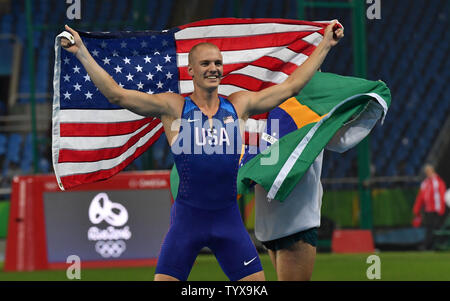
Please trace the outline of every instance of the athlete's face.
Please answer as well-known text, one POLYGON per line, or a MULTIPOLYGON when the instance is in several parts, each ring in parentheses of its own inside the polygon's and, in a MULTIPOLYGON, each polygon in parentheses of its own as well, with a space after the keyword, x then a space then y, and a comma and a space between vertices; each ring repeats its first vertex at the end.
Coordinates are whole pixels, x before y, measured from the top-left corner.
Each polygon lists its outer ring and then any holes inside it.
POLYGON ((216 47, 208 45, 202 45, 195 49, 192 55, 192 59, 189 64, 188 71, 192 77, 194 82, 194 87, 197 86, 203 89, 210 90, 217 89, 220 83, 221 77, 223 73, 223 59, 220 50, 216 47))

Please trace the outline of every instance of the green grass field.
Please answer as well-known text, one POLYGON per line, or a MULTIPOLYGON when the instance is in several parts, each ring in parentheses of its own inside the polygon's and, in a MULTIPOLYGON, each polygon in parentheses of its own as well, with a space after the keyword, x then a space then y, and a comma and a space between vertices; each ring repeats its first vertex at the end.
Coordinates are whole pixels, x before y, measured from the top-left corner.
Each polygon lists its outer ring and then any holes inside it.
MULTIPOLYGON (((380 258, 381 264, 381 280, 388 281, 450 281, 450 252, 382 252, 377 254, 380 258)), ((312 281, 367 281, 366 270, 371 265, 365 262, 369 254, 337 254, 323 253, 317 255, 312 281)), ((153 279, 154 267, 143 267, 139 268, 81 269, 81 280, 90 281, 149 281, 153 279)), ((224 281, 228 280, 212 255, 200 255, 197 260, 192 270, 189 280, 194 281, 224 281)), ((0 263, 0 281, 22 281, 47 280, 58 281, 67 280, 65 270, 24 272, 3 272, 3 263, 0 263)), ((267 280, 274 281, 277 277, 267 254, 261 254, 261 259, 267 280)))

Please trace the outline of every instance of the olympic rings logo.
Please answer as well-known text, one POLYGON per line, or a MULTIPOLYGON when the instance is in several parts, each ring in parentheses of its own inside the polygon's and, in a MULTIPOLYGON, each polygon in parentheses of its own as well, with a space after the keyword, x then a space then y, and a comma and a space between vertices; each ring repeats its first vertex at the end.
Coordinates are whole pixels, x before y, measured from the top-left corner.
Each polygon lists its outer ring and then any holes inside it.
POLYGON ((119 240, 111 241, 113 240, 109 240, 107 241, 97 241, 95 245, 95 249, 97 253, 98 253, 104 258, 112 258, 110 257, 116 258, 120 256, 126 249, 126 244, 123 240, 119 240))

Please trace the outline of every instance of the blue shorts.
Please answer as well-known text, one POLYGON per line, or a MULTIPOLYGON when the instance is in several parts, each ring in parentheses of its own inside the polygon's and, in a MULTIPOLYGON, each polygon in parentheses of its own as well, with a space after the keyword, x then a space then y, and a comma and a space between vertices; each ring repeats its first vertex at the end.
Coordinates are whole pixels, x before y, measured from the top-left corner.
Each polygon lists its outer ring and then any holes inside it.
POLYGON ((231 281, 235 281, 262 270, 259 257, 255 247, 242 221, 238 205, 216 210, 206 210, 193 207, 176 201, 171 210, 171 225, 162 245, 155 273, 169 275, 179 280, 186 281, 198 254, 203 247, 208 247, 214 254, 224 272, 231 281))

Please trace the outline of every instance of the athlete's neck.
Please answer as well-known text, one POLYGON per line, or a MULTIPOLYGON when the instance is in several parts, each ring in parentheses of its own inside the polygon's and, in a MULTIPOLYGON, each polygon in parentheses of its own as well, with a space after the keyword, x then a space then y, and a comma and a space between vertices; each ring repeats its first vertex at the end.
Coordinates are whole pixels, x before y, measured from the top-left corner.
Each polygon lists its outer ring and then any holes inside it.
POLYGON ((220 103, 217 88, 212 91, 203 90, 199 89, 195 89, 193 93, 191 94, 191 98, 196 104, 205 114, 206 115, 211 118, 216 112, 220 103))

